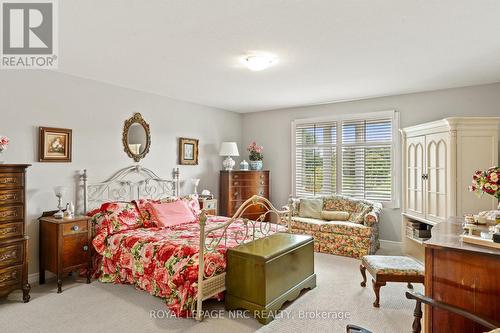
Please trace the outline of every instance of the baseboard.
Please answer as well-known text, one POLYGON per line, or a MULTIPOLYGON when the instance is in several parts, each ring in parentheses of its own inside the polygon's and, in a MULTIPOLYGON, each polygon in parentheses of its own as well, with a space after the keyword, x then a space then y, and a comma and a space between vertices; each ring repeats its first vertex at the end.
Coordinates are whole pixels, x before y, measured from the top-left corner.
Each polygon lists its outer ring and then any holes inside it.
POLYGON ((385 254, 396 255, 400 255, 404 254, 403 246, 403 242, 399 242, 386 240, 380 240, 381 251, 382 249, 384 253, 385 254))
MULTIPOLYGON (((37 272, 28 275, 28 284, 29 282, 32 286, 36 284, 37 286, 39 283, 39 273, 37 272)), ((55 274, 54 274, 50 272, 46 272, 46 280, 49 280, 55 278, 55 274)))

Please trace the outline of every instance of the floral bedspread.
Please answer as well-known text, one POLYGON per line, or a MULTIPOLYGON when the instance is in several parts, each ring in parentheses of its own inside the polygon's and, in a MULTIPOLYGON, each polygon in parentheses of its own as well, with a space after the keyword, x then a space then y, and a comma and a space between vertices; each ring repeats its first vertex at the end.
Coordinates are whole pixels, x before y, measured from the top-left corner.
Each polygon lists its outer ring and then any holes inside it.
MULTIPOLYGON (((176 316, 183 317, 190 315, 197 297, 198 271, 199 234, 199 224, 195 222, 166 228, 141 228, 123 231, 109 235, 101 234, 94 238, 93 243, 95 249, 102 259, 98 261, 98 270, 99 281, 111 283, 128 283, 146 291, 152 295, 164 298, 168 307, 176 316)), ((242 237, 246 230, 243 221, 235 221, 228 228, 227 235, 227 241, 219 243, 215 250, 206 253, 204 260, 206 277, 223 272, 226 268, 226 249, 238 245, 235 239, 247 241, 252 240, 252 228, 249 226, 249 234, 247 238, 242 237)), ((209 217, 206 226, 206 230, 223 224, 229 219, 224 217, 209 217)), ((256 222, 256 238, 263 237, 259 227, 263 228, 267 225, 256 222)), ((278 231, 287 231, 283 226, 273 225, 271 233, 278 231)), ((208 236, 214 238, 222 235, 222 229, 208 236)))

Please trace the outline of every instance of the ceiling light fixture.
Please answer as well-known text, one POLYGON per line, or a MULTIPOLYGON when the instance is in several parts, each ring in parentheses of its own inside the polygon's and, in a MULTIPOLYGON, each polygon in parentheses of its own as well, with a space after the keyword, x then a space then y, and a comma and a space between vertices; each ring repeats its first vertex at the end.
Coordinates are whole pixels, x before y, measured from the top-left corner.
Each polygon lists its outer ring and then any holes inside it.
POLYGON ((275 55, 267 53, 255 53, 257 54, 252 54, 242 57, 241 62, 249 69, 253 71, 260 71, 268 68, 274 65, 278 62, 278 58, 275 55))

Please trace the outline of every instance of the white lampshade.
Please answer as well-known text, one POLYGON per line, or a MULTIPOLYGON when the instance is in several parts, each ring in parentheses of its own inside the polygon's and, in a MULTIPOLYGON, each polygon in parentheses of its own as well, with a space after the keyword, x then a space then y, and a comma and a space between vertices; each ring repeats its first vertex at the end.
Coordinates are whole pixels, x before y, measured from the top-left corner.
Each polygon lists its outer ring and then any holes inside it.
POLYGON ((220 156, 239 156, 239 154, 237 144, 236 142, 223 142, 221 145, 219 153, 220 156))

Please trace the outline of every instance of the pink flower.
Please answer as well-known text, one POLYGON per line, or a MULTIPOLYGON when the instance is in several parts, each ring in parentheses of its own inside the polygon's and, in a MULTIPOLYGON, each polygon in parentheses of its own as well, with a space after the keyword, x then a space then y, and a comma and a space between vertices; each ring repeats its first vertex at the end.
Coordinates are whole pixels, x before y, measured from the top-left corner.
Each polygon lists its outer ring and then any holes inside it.
POLYGON ((128 252, 124 252, 126 253, 123 253, 120 259, 120 263, 121 267, 125 268, 132 269, 134 259, 132 254, 128 252))
POLYGON ((151 261, 153 257, 154 250, 154 246, 150 243, 146 243, 141 249, 141 253, 142 263, 143 261, 144 265, 148 265, 151 261))

